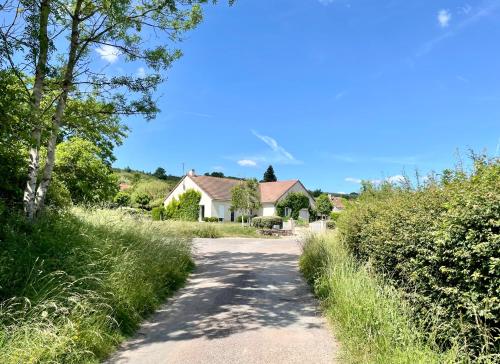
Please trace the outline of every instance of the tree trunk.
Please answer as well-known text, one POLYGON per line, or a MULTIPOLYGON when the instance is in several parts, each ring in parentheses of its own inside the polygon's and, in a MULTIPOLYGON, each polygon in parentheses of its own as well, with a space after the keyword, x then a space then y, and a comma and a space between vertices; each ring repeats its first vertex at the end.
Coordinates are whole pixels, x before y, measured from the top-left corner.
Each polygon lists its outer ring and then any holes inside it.
POLYGON ((31 117, 33 118, 35 127, 32 132, 31 139, 31 145, 29 151, 29 155, 28 176, 23 199, 25 212, 29 219, 33 219, 35 212, 35 198, 36 184, 39 167, 39 151, 41 139, 41 133, 40 106, 43 93, 44 80, 45 80, 49 45, 48 32, 48 21, 50 10, 50 0, 42 0, 40 5, 39 38, 39 55, 35 72, 35 79, 31 99, 31 117))
POLYGON ((72 18, 72 22, 69 53, 62 86, 62 92, 57 102, 56 110, 52 120, 52 128, 50 137, 47 146, 47 159, 40 184, 36 192, 35 203, 35 213, 39 213, 43 209, 47 192, 50 185, 53 170, 55 162, 55 152, 59 130, 63 119, 67 99, 71 88, 73 84, 73 77, 74 70, 77 60, 77 54, 79 43, 79 28, 81 20, 80 15, 82 0, 78 0, 75 5, 75 9, 72 18))

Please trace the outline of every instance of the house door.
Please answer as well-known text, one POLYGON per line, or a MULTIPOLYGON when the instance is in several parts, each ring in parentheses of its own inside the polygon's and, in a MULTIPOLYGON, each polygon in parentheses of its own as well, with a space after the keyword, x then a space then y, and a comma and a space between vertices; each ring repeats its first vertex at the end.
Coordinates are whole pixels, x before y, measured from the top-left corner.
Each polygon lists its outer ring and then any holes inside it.
POLYGON ((235 212, 233 211, 231 211, 231 222, 234 222, 235 220, 235 212))

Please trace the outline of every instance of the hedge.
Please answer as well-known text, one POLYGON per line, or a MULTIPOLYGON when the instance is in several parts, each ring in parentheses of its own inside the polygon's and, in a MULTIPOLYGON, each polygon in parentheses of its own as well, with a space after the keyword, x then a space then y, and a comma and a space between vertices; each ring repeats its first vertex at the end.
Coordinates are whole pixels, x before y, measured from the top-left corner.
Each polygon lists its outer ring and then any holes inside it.
POLYGON ((249 218, 249 216, 247 215, 240 215, 236 218, 236 222, 241 223, 244 218, 244 222, 248 222, 249 218))
POLYGON ((424 321, 432 319, 432 325, 439 327, 438 341, 445 347, 459 345, 473 361, 485 360, 490 355, 500 355, 500 161, 480 159, 475 161, 474 170, 468 175, 461 171, 443 173, 443 178, 441 182, 432 181, 417 189, 399 188, 385 184, 377 188, 367 185, 358 200, 350 205, 340 216, 337 223, 341 239, 361 262, 370 261, 370 266, 387 277, 389 281, 406 292, 406 298, 412 303, 417 319, 424 321))
POLYGON ((174 198, 171 201, 165 208, 165 219, 172 219, 188 221, 198 221, 199 215, 199 205, 201 198, 201 193, 193 189, 188 189, 182 194, 178 196, 178 200, 174 198))
POLYGON ((280 226, 280 228, 281 228, 283 224, 283 220, 281 217, 277 216, 264 216, 262 217, 256 217, 252 219, 252 225, 255 227, 260 228, 271 229, 276 225, 280 226))
POLYGON ((219 218, 215 217, 205 217, 204 216, 203 221, 208 222, 219 222, 219 218))

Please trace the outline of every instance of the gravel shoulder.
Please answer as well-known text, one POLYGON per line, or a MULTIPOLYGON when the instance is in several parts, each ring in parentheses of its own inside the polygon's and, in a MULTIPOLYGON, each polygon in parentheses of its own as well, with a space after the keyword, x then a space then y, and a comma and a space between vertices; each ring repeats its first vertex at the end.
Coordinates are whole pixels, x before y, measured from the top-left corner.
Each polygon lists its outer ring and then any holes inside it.
POLYGON ((135 337, 124 343, 120 349, 108 362, 113 363, 278 363, 337 363, 338 346, 309 289, 298 271, 299 244, 293 239, 259 239, 225 238, 221 239, 195 239, 197 267, 185 286, 146 322, 142 326, 135 337))

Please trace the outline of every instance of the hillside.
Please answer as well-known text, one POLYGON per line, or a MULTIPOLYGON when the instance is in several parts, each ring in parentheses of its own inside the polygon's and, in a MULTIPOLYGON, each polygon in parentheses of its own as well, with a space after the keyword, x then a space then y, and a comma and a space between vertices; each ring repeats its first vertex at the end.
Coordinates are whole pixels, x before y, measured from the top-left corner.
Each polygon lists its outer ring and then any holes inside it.
POLYGON ((151 173, 150 173, 128 169, 114 169, 114 171, 117 175, 120 186, 120 190, 124 192, 130 193, 132 203, 135 201, 137 196, 143 194, 147 194, 151 199, 149 206, 150 207, 160 206, 166 196, 175 186, 181 178, 181 177, 170 175, 164 175, 160 178, 151 173))

